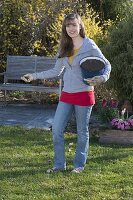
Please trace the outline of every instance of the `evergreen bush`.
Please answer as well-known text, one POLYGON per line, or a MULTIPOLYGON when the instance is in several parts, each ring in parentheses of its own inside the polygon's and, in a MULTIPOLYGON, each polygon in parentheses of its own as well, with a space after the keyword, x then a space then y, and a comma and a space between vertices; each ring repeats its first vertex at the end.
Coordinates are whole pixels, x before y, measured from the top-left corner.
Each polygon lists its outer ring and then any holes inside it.
POLYGON ((112 67, 111 77, 109 81, 109 86, 112 90, 113 87, 116 91, 119 98, 119 100, 126 99, 131 100, 129 101, 133 102, 133 15, 130 15, 129 17, 121 21, 117 26, 112 28, 110 31, 109 36, 107 41, 106 39, 106 44, 103 49, 104 53, 111 63, 112 67))

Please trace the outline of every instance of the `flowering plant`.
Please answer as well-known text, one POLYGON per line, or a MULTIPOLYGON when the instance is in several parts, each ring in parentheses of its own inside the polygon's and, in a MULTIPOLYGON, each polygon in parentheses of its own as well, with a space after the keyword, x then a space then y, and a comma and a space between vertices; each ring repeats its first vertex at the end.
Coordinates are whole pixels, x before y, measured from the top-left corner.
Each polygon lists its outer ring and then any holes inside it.
POLYGON ((121 112, 121 117, 116 118, 112 119, 111 124, 114 128, 122 130, 133 130, 133 116, 130 116, 128 119, 128 112, 126 118, 126 120, 124 116, 124 115, 126 111, 125 107, 121 112))
POLYGON ((110 121, 114 118, 118 116, 118 111, 119 113, 117 106, 118 108, 118 104, 117 100, 112 99, 110 100, 106 100, 104 99, 101 103, 99 111, 99 115, 102 122, 106 123, 110 123, 110 121))
POLYGON ((103 108, 107 107, 116 108, 118 107, 118 101, 114 99, 112 99, 109 101, 108 102, 105 98, 102 102, 102 106, 103 108))
POLYGON ((133 119, 124 120, 122 119, 114 118, 111 122, 112 126, 118 129, 125 130, 133 130, 133 119))

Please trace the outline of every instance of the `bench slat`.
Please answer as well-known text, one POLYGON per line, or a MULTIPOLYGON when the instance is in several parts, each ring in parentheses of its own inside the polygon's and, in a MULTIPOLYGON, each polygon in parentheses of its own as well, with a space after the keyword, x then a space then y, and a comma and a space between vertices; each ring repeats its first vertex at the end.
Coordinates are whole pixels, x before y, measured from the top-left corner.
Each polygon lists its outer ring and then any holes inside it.
POLYGON ((13 72, 11 73, 19 72, 24 73, 25 71, 28 72, 33 72, 31 73, 35 72, 36 68, 35 67, 35 56, 31 57, 33 56, 9 56, 7 58, 7 63, 6 72, 13 72))
POLYGON ((33 56, 8 56, 7 59, 7 66, 5 75, 6 77, 6 83, 8 79, 11 80, 9 79, 21 80, 21 76, 25 75, 23 74, 38 72, 45 71, 53 68, 55 64, 56 60, 57 59, 49 57, 33 56))
POLYGON ((29 84, 16 84, 9 83, 5 84, 0 84, 0 89, 3 90, 9 90, 7 91, 12 90, 27 91, 42 92, 51 93, 55 93, 59 94, 59 87, 50 87, 40 86, 36 86, 29 84))

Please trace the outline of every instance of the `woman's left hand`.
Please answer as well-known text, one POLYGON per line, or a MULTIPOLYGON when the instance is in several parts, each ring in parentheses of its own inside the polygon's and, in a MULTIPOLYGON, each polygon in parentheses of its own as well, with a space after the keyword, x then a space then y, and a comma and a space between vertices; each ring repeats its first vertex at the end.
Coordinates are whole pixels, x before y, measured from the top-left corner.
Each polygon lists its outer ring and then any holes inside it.
POLYGON ((87 83, 91 86, 93 86, 100 85, 100 84, 105 82, 105 80, 103 76, 96 76, 90 79, 86 79, 84 80, 88 82, 87 83))

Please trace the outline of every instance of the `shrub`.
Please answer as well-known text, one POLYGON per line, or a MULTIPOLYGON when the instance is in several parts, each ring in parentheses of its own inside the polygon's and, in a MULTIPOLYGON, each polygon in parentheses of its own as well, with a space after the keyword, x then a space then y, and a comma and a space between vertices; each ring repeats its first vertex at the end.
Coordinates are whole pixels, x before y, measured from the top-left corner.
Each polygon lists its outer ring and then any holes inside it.
POLYGON ((9 1, 7 0, 3 0, 0 6, 0 28, 2 31, 0 37, 1 46, 0 47, 0 61, 1 59, 0 67, 2 72, 6 62, 6 57, 9 53, 9 55, 34 55, 32 54, 39 55, 50 55, 52 56, 56 54, 60 36, 62 20, 63 20, 65 14, 67 14, 70 12, 77 11, 83 16, 83 20, 86 26, 87 37, 88 36, 97 40, 97 37, 100 37, 102 32, 97 21, 98 18, 95 13, 87 4, 83 6, 81 1, 76 0, 68 1, 62 0, 61 2, 58 0, 55 3, 53 7, 53 1, 29 1, 19 0, 21 1, 13 0, 9 1))
POLYGON ((113 118, 117 117, 119 112, 117 107, 118 105, 117 101, 112 99, 110 101, 104 100, 101 102, 100 101, 99 110, 99 116, 100 118, 103 123, 109 123, 113 118))
POLYGON ((119 99, 129 99, 132 103, 133 99, 133 88, 132 84, 133 70, 133 24, 133 15, 132 13, 129 17, 121 21, 117 26, 118 27, 113 27, 110 32, 107 43, 103 49, 104 53, 111 63, 112 64, 112 68, 111 77, 109 81, 109 84, 110 88, 114 88, 116 91, 118 95, 119 99))

